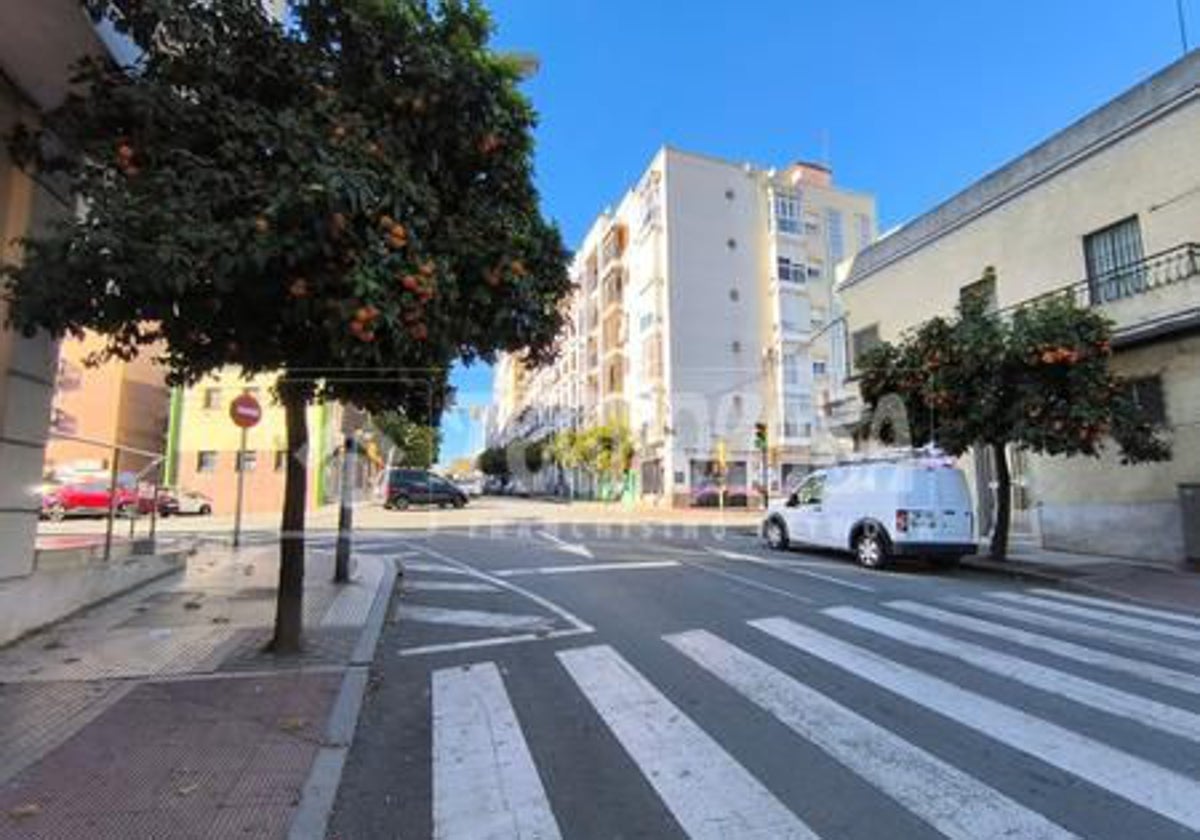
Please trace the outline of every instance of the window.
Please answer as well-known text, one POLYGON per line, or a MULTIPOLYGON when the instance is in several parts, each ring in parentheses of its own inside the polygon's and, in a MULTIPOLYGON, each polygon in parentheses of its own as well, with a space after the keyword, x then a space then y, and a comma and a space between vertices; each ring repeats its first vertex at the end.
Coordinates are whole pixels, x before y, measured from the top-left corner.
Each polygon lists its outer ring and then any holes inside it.
POLYGON ((798 234, 800 230, 801 204, 799 197, 796 193, 785 191, 775 192, 774 205, 776 230, 780 232, 798 234))
POLYGON ((808 331, 812 322, 807 299, 799 295, 791 293, 780 294, 780 321, 782 329, 797 332, 808 331))
POLYGON ((970 299, 979 299, 983 300, 988 311, 994 311, 996 307, 996 281, 994 272, 988 271, 981 279, 961 288, 960 293, 960 304, 965 303, 970 299))
POLYGON ((218 462, 218 453, 214 451, 199 451, 197 455, 196 469, 197 473, 211 473, 216 471, 218 462))
POLYGON ((727 241, 727 248, 730 250, 735 250, 737 247, 737 240, 731 237, 727 241))
POLYGON ((1128 380, 1127 385, 1131 400, 1142 412, 1146 420, 1156 426, 1162 427, 1167 425, 1167 419, 1163 387, 1161 377, 1156 375, 1128 380))
POLYGON ((1092 305, 1099 304, 1133 295, 1143 290, 1145 286, 1145 276, 1142 264, 1144 257, 1138 217, 1131 217, 1084 237, 1085 261, 1092 305))
POLYGON ((656 378, 662 376, 662 343, 658 337, 653 337, 645 340, 642 345, 642 366, 646 376, 650 378, 656 378))
POLYGON ((288 454, 286 450, 277 450, 274 452, 273 465, 273 470, 276 472, 282 472, 286 467, 288 454))
POLYGON ((859 330, 853 333, 851 341, 852 345, 852 357, 854 366, 857 367, 863 354, 880 344, 879 329, 877 324, 859 330))
POLYGON ((730 290, 729 295, 731 301, 736 302, 739 300, 740 296, 738 290, 735 288, 730 290))
POLYGON ((807 277, 814 279, 820 279, 822 275, 822 271, 820 267, 816 266, 807 266, 807 277))
POLYGON ((787 438, 807 437, 811 435, 811 418, 812 410, 811 401, 804 399, 790 399, 785 404, 784 424, 783 435, 787 438))
POLYGON ((855 217, 857 233, 857 249, 861 251, 870 245, 872 238, 872 226, 870 217, 868 215, 859 213, 855 217))
POLYGON ((825 474, 819 473, 811 476, 805 480, 799 487, 796 492, 797 500, 800 505, 813 505, 820 504, 822 501, 825 482, 825 474))
POLYGON ((800 284, 804 284, 806 277, 805 267, 801 264, 793 261, 789 258, 781 256, 777 258, 777 273, 779 281, 800 284))
POLYGON ((735 191, 731 188, 725 189, 725 198, 730 201, 734 200, 735 196, 735 191))
POLYGON ((733 353, 740 353, 742 348, 740 341, 735 340, 731 344, 731 349, 733 353))
POLYGON ((782 357, 783 379, 785 386, 798 386, 802 384, 800 370, 800 358, 794 354, 787 354, 782 357))
POLYGON ((220 408, 221 402, 221 389, 213 387, 211 388, 205 388, 203 392, 203 408, 206 410, 212 410, 220 408))
POLYGON ((253 472, 257 465, 257 453, 253 451, 238 452, 235 461, 235 470, 238 472, 253 472))
POLYGON ((824 308, 812 308, 811 320, 814 328, 820 328, 824 326, 826 322, 826 313, 824 308))
POLYGON ((644 332, 650 330, 659 320, 655 312, 646 312, 641 315, 639 322, 639 329, 644 332))
POLYGON ((828 246, 831 262, 836 263, 840 262, 845 256, 845 246, 842 215, 840 210, 831 207, 826 209, 826 223, 828 239, 828 246))
POLYGON ((812 368, 814 376, 825 376, 827 373, 827 363, 824 361, 814 361, 812 364, 812 368))

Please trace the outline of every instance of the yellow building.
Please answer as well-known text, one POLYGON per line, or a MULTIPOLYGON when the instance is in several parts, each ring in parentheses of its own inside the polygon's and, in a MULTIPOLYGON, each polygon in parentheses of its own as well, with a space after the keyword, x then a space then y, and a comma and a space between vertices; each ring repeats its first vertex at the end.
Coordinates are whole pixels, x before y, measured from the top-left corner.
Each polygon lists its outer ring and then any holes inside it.
MULTIPOLYGON (((1200 554, 1200 511, 1187 512, 1200 478, 1200 185, 1200 52, 1193 52, 931 210, 888 235, 856 257, 839 289, 848 314, 851 349, 855 356, 881 340, 889 341, 933 315, 952 313, 965 287, 976 283, 986 265, 996 268, 997 280, 983 291, 1001 311, 1051 291, 1067 290, 1114 321, 1114 371, 1132 380, 1137 398, 1172 438, 1174 457, 1169 463, 1121 466, 1112 445, 1102 459, 1033 457, 1018 451, 1010 455, 1018 483, 1013 500, 1017 527, 1041 538, 1045 547, 1171 562, 1200 554)), ((975 475, 982 525, 987 525, 993 508, 990 461, 980 453, 969 464, 975 475)))
MULTIPOLYGON (((230 368, 189 388, 176 390, 172 396, 170 427, 168 435, 168 483, 183 489, 201 492, 213 500, 214 514, 229 514, 235 510, 241 429, 230 420, 230 403, 242 393, 251 393, 263 408, 261 421, 246 433, 244 512, 273 512, 282 510, 286 461, 285 411, 272 397, 274 374, 245 379, 239 370, 230 368)), ((334 502, 338 499, 340 459, 346 413, 337 403, 322 403, 308 407, 308 505, 310 509, 334 502)), ((361 459, 356 484, 361 488, 369 484, 370 460, 361 459)))

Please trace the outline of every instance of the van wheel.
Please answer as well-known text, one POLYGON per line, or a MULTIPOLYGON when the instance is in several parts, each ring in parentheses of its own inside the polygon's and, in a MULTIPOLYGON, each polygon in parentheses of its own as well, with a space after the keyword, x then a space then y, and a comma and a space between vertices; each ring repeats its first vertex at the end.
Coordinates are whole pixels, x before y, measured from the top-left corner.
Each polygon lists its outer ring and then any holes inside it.
POLYGON ((862 530, 855 542, 854 548, 856 558, 860 565, 872 569, 881 569, 886 566, 889 558, 889 552, 886 539, 876 527, 868 526, 862 530))
POLYGON ((777 518, 771 518, 766 523, 764 529, 764 535, 767 546, 774 550, 787 550, 789 543, 786 528, 782 521, 777 518))
POLYGON ((391 508, 395 510, 407 510, 410 504, 410 501, 407 496, 401 496, 403 495, 394 497, 391 501, 391 508))

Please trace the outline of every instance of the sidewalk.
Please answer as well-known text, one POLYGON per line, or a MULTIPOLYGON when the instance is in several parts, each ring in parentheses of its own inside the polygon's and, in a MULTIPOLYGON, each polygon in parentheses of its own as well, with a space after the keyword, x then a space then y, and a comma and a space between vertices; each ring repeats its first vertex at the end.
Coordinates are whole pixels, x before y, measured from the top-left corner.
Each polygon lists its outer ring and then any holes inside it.
POLYGON ((286 837, 303 797, 307 808, 321 808, 321 778, 313 763, 327 766, 346 750, 396 571, 391 559, 360 553, 353 583, 340 587, 332 585, 332 553, 309 549, 305 593, 306 651, 296 659, 280 661, 261 651, 271 635, 277 566, 274 547, 197 554, 183 572, 97 607, 0 650, 0 838, 85 838, 98 840, 286 837))
POLYGON ((1040 548, 1031 542, 1013 541, 1006 561, 992 561, 985 553, 963 559, 963 568, 1065 586, 1084 591, 1137 601, 1148 605, 1200 612, 1200 569, 1182 566, 1176 567, 1124 558, 1053 551, 1040 548))

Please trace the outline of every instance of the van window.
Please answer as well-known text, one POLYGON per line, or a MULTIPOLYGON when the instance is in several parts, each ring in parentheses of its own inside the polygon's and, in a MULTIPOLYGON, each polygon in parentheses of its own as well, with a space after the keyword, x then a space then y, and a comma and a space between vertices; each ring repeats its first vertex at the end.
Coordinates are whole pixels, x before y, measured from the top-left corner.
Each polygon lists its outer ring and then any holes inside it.
POLYGON ((826 477, 825 473, 819 473, 811 476, 801 484, 797 491, 798 504, 802 505, 821 504, 826 477))

